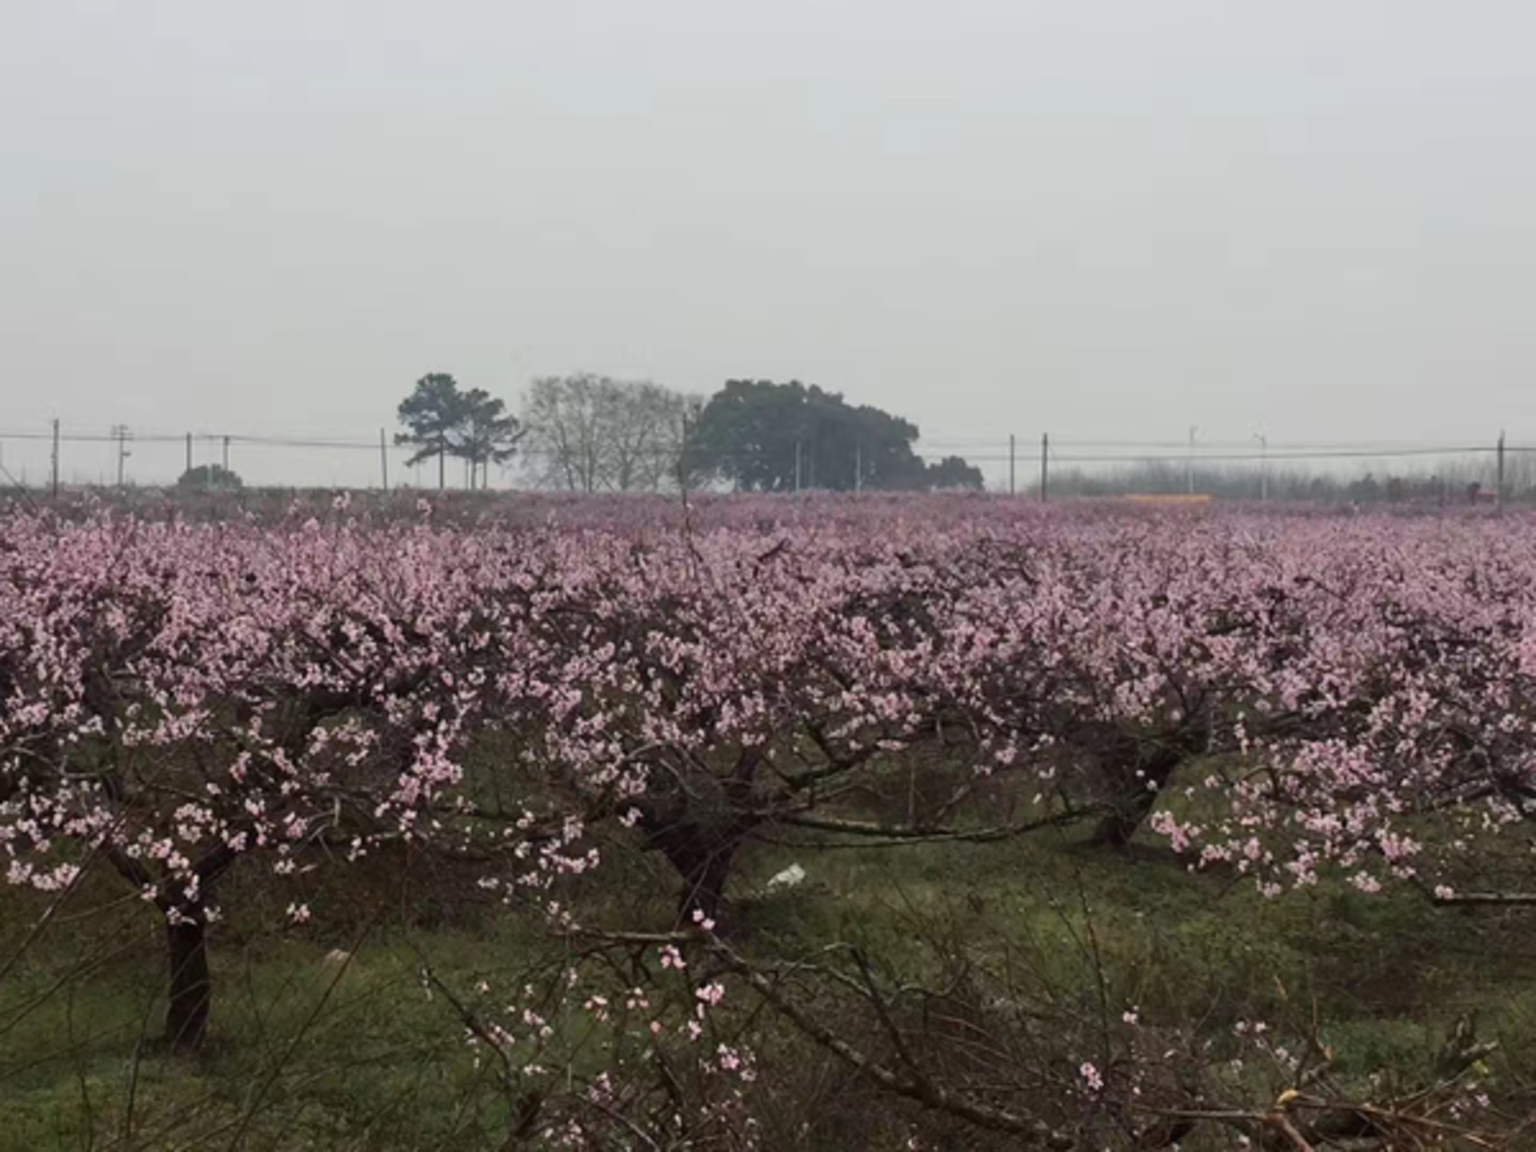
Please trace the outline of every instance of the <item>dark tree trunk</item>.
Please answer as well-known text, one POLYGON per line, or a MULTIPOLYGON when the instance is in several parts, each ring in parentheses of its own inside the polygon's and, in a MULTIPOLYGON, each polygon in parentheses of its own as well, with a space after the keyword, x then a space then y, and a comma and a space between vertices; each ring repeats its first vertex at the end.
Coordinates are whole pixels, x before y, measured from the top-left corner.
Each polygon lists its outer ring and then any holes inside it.
POLYGON ((739 843, 737 839, 694 836, 662 849, 684 880, 679 902, 679 917, 686 923, 691 923, 695 912, 718 922, 726 910, 726 887, 739 843))
POLYGON ((697 781, 692 790, 676 786, 659 789, 640 800, 641 826, 649 849, 661 852, 683 881, 679 904, 679 920, 688 925, 697 912, 719 923, 727 910, 726 887, 738 849, 760 818, 751 805, 753 780, 763 755, 759 748, 742 750, 729 777, 697 781))
POLYGON ((172 1051, 193 1052, 200 1048, 206 1036, 210 1015, 211 982, 206 943, 206 927, 199 909, 193 918, 185 918, 176 923, 167 923, 169 970, 169 1002, 166 1025, 166 1040, 172 1051))
POLYGON ((713 920, 719 920, 726 907, 725 889, 743 832, 729 823, 702 822, 674 812, 668 814, 654 813, 642 824, 648 847, 664 855, 683 882, 679 900, 679 920, 690 924, 696 911, 713 920))
POLYGON ((1151 811, 1156 801, 1156 795, 1148 790, 1142 793, 1118 798, 1112 811, 1103 817, 1095 829, 1090 842, 1096 845, 1106 846, 1119 850, 1128 846, 1139 828, 1151 811))
POLYGON ((1149 751, 1134 747, 1129 755, 1122 755, 1110 764, 1107 775, 1115 793, 1108 798, 1113 808, 1099 823, 1091 839, 1091 843, 1122 850, 1129 845, 1135 834, 1154 808, 1162 792, 1186 757, 1187 749, 1177 744, 1162 744, 1149 751))

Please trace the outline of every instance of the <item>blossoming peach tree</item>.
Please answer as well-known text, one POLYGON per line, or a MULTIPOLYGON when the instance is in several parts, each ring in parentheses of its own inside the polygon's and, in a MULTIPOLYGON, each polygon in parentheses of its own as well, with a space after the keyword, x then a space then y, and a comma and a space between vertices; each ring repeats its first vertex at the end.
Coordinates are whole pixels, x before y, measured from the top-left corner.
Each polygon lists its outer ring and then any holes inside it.
POLYGON ((477 705, 474 682, 491 636, 466 594, 486 573, 455 541, 411 531, 367 536, 344 524, 326 531, 313 521, 276 530, 246 525, 212 528, 105 518, 77 526, 18 516, 8 524, 0 560, 0 664, 7 693, 0 728, 4 756, 0 830, 10 881, 47 890, 69 886, 89 860, 104 860, 161 912, 165 920, 170 968, 168 1039, 185 1048, 200 1044, 208 1021, 207 925, 218 916, 217 882, 238 859, 258 856, 277 873, 291 872, 304 852, 323 841, 354 861, 382 838, 431 837, 461 778, 459 760, 477 705))
MULTIPOLYGON (((543 1138, 579 1145, 595 1124, 746 1133, 752 1046, 718 1011, 738 989, 892 1092, 979 1124, 1049 1142, 1071 1116, 1044 1120, 926 1071, 875 964, 816 970, 871 1012, 893 1047, 888 1060, 848 1044, 785 984, 812 972, 733 943, 728 892, 736 859, 759 837, 893 844, 996 839, 1092 818, 1098 841, 1124 846, 1144 824, 1200 863, 1228 862, 1273 891, 1335 869, 1366 891, 1399 880, 1457 899, 1452 873, 1477 839, 1536 814, 1531 732, 1536 536, 1469 523, 1243 516, 1199 519, 1021 514, 1013 504, 830 505, 819 518, 769 500, 722 505, 680 525, 645 516, 586 524, 437 522, 431 509, 376 520, 357 516, 344 496, 331 509, 198 523, 97 509, 70 518, 12 509, 0 533, 0 848, 10 883, 64 891, 94 862, 110 867, 163 917, 169 968, 168 1040, 195 1049, 210 1026, 207 926, 219 917, 218 882, 240 860, 284 875, 309 862, 357 863, 388 841, 477 855, 485 887, 535 914, 563 942, 561 958, 506 987, 456 989, 424 970, 543 1138), (670 862, 682 895, 666 923, 586 923, 581 892, 605 882, 598 830, 636 838, 670 862), (873 818, 860 806, 893 772, 938 774, 931 805, 873 818), (581 1090, 564 1112, 546 1104, 553 1066, 581 1090), (602 1060, 570 1055, 596 1035, 602 1060)), ((1050 1073, 1085 1108, 1141 1084, 1105 1056, 1080 1052, 1050 1073)))

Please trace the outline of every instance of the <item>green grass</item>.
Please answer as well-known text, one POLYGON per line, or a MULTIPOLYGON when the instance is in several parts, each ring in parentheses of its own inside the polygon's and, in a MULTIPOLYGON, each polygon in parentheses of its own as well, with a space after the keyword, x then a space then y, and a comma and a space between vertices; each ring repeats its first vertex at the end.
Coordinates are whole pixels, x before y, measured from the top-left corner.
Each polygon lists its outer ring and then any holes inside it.
MULTIPOLYGON (((1351 1084, 1423 1082, 1454 1020, 1475 1011, 1481 1039, 1496 1041, 1494 1093, 1519 1112, 1536 1105, 1536 911, 1439 910, 1407 888, 1367 896, 1343 884, 1327 884, 1267 899, 1249 881, 1194 873, 1153 849, 1124 856, 1087 847, 1078 835, 1049 837, 990 846, 944 845, 909 853, 899 849, 799 854, 814 899, 775 896, 747 906, 747 915, 783 949, 800 942, 840 938, 864 942, 873 955, 907 955, 911 967, 921 966, 920 926, 945 915, 964 921, 967 946, 978 953, 1014 948, 1032 964, 1034 984, 1093 1001, 1097 971, 1104 972, 1113 1006, 1135 1005, 1148 1025, 1190 1025, 1220 1040, 1241 1020, 1321 1022, 1320 1038, 1335 1050, 1338 1077, 1351 1084)), ((766 877, 789 860, 776 855, 757 870, 766 877)))
MULTIPOLYGON (((452 1009, 424 991, 418 973, 424 959, 452 986, 469 989, 481 976, 514 972, 536 943, 534 931, 497 907, 464 895, 466 877, 449 872, 407 882, 377 862, 305 878, 314 925, 273 930, 293 892, 251 874, 233 877, 224 894, 231 920, 214 934, 215 1019, 207 1050, 195 1060, 169 1057, 151 1045, 163 1014, 160 928, 151 909, 121 898, 110 876, 95 876, 0 980, 0 1152, 57 1149, 497 1149, 506 1133, 508 1105, 487 1066, 477 1066, 452 1009), (356 951, 344 971, 325 957, 335 947, 356 951)), ((766 846, 745 854, 736 883, 743 947, 765 954, 807 954, 832 941, 854 942, 892 971, 929 976, 947 947, 967 949, 983 963, 1016 963, 1028 993, 1094 1011, 1102 975, 1113 1010, 1135 1004, 1149 1028, 1191 1026, 1220 1042, 1239 1020, 1318 1019, 1346 1080, 1411 1082, 1426 1073, 1448 1025, 1461 1012, 1477 1009, 1482 1036, 1502 1043, 1491 1063, 1494 1091, 1509 1104, 1528 1109, 1536 1091, 1536 913, 1438 910, 1407 891, 1371 896, 1329 884, 1269 901, 1232 877, 1194 874, 1149 846, 1125 856, 1089 849, 1078 834, 1049 833, 1009 843, 820 851, 766 846), (766 895, 763 882, 793 859, 809 877, 794 891, 766 895)), ((779 1146, 840 1149, 860 1128, 827 1087, 830 1060, 793 1062, 794 1040, 777 1034, 766 1042, 779 1056, 785 1088, 815 1116, 779 1146)), ((667 877, 653 856, 622 863, 626 888, 609 899, 661 924, 668 914, 667 877)), ((0 970, 46 905, 37 894, 0 889, 0 970)))
POLYGON ((443 1148, 484 1146, 504 1122, 499 1095, 460 1040, 453 1016, 427 997, 417 976, 418 948, 443 972, 468 979, 504 941, 437 932, 417 940, 381 938, 364 943, 347 967, 326 961, 324 944, 294 938, 237 950, 215 948, 215 1024, 205 1052, 194 1060, 165 1055, 151 1042, 162 1010, 157 962, 148 958, 45 996, 39 1007, 20 1020, 16 1010, 52 987, 43 968, 7 982, 0 999, 0 1149, 123 1146, 149 1148, 443 1148))

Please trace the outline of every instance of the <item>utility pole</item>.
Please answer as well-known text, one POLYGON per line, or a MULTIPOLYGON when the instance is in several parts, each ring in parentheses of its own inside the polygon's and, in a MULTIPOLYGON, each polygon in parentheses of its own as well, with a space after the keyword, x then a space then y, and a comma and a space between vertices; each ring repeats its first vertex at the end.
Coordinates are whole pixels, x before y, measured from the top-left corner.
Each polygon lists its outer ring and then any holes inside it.
POLYGON ((1496 488, 1495 499, 1496 507, 1502 510, 1505 497, 1505 432, 1501 430, 1497 441, 1496 460, 1496 488))
POLYGON ((1016 494, 1015 477, 1015 438, 1014 434, 1009 434, 1009 491, 1010 495, 1016 494))
POLYGON ((681 414, 680 428, 679 449, 675 459, 676 477, 679 492, 686 495, 688 487, 688 447, 690 434, 689 425, 689 412, 686 407, 681 414))
POLYGON ((854 490, 857 493, 862 491, 862 448, 861 444, 856 444, 855 451, 855 465, 854 490))
POLYGON ((117 443, 116 462, 116 483, 118 488, 124 487, 125 479, 125 461, 131 454, 126 447, 126 443, 129 437, 129 428, 125 425, 119 424, 112 427, 111 434, 117 443))
POLYGON ((1048 434, 1042 434, 1041 443, 1041 462, 1040 499, 1042 503, 1048 501, 1048 473, 1049 441, 1048 434))
POLYGON ((193 438, 190 432, 185 436, 185 471, 190 472, 193 467, 193 438))
POLYGON ((801 442, 798 438, 795 443, 794 489, 797 494, 801 489, 801 477, 802 447, 801 442))
POLYGON ((389 491, 388 468, 388 462, 386 442, 386 431, 382 426, 379 431, 379 445, 382 487, 385 494, 389 491))
POLYGON ((1186 478, 1187 494, 1192 496, 1194 492, 1193 465, 1197 426, 1191 425, 1189 429, 1189 453, 1187 457, 1186 472, 1186 478))
POLYGON ((1263 434, 1256 434, 1254 438, 1258 441, 1261 450, 1260 463, 1260 496, 1261 502, 1267 502, 1268 498, 1267 446, 1267 437, 1263 434))
POLYGON ((221 452, 222 468, 227 477, 230 467, 230 436, 226 435, 222 437, 221 452))
POLYGON ((60 420, 56 417, 52 423, 51 487, 52 496, 56 499, 59 491, 60 441, 60 420))

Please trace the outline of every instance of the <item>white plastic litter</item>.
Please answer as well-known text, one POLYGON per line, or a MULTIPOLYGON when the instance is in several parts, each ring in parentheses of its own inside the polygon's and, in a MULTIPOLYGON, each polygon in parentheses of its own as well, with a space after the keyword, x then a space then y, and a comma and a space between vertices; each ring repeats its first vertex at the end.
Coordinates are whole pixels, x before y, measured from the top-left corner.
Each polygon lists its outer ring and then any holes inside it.
POLYGON ((806 872, 798 863, 794 863, 775 875, 767 883, 767 889, 771 891, 786 888, 792 888, 803 882, 806 877, 806 872))

